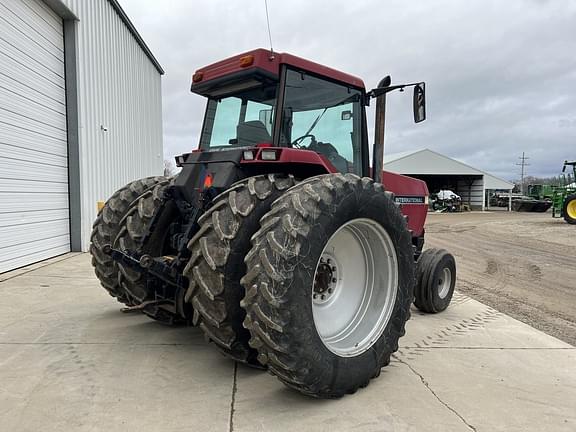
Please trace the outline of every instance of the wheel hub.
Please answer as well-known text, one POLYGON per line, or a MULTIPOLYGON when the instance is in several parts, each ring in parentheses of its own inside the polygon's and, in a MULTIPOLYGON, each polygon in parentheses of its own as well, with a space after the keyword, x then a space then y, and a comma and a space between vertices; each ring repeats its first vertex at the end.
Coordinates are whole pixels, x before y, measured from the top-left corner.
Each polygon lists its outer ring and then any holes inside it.
POLYGON ((328 253, 324 253, 320 259, 316 272, 313 289, 313 302, 316 304, 324 303, 330 300, 335 294, 337 286, 339 271, 337 263, 334 257, 328 253))
POLYGON ((444 299, 450 291, 452 279, 452 274, 449 268, 445 267, 442 271, 440 276, 438 280, 438 296, 442 299, 444 299))

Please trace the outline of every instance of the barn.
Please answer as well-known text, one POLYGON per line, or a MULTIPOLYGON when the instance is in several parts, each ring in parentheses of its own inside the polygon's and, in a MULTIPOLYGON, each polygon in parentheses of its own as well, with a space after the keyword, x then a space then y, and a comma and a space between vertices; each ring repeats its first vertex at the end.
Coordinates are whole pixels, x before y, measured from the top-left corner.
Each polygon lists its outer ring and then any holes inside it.
POLYGON ((487 206, 487 197, 491 191, 502 191, 509 192, 514 188, 513 184, 474 167, 429 149, 417 150, 384 155, 384 170, 406 175, 420 179, 426 182, 430 193, 435 193, 442 189, 449 189, 461 196, 462 202, 468 204, 472 210, 484 210, 487 206))
POLYGON ((164 71, 116 0, 1 0, 0 5, 0 273, 71 251, 85 251, 89 248, 91 225, 97 214, 97 202, 107 198, 119 187, 136 178, 161 174, 163 169, 161 79, 164 71))

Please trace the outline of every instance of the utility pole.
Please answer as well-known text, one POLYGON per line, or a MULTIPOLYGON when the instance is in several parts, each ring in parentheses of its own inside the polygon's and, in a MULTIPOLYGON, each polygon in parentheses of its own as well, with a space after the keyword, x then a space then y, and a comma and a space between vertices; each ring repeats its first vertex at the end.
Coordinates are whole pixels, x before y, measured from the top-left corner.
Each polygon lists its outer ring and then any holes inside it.
POLYGON ((518 158, 522 161, 520 163, 516 163, 517 166, 521 166, 521 182, 520 189, 521 195, 524 195, 524 187, 525 167, 531 165, 526 162, 526 161, 530 158, 525 156, 525 152, 523 152, 521 157, 518 158))

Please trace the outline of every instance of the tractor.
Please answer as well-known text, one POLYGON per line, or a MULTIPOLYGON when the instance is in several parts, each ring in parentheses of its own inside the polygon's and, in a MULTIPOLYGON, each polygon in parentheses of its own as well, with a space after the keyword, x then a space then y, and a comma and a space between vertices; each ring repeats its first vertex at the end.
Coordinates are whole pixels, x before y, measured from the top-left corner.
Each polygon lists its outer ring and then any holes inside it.
POLYGON ((555 187, 553 191, 552 202, 552 217, 563 217, 566 222, 570 224, 576 224, 576 161, 569 161, 565 160, 563 166, 562 173, 566 173, 566 167, 572 167, 572 173, 568 175, 564 174, 564 186, 555 187))
POLYGON ((106 290, 126 306, 125 311, 138 311, 167 324, 188 323, 199 327, 209 341, 232 360, 267 370, 290 388, 317 398, 338 398, 367 385, 386 366, 404 334, 412 303, 422 312, 435 313, 445 310, 452 299, 456 278, 455 258, 444 249, 423 249, 428 202, 427 184, 419 180, 383 171, 384 127, 386 94, 413 86, 413 112, 416 123, 425 119, 425 83, 392 85, 388 76, 375 89, 367 92, 362 79, 292 55, 258 48, 199 69, 192 76, 191 92, 208 98, 198 149, 176 157, 179 174, 173 177, 152 177, 131 182, 108 199, 94 223, 90 249, 96 274, 106 290), (370 159, 366 109, 374 98, 377 106, 372 165, 370 159))

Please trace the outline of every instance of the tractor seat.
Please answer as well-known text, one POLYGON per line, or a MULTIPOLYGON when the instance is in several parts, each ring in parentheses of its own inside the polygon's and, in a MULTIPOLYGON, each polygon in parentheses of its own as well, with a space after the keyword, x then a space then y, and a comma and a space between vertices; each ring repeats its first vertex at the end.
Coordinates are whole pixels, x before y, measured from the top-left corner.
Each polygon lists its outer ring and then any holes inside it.
POLYGON ((238 124, 237 129, 237 145, 242 146, 251 146, 263 143, 271 143, 272 139, 265 126, 261 121, 257 120, 249 121, 238 124))

